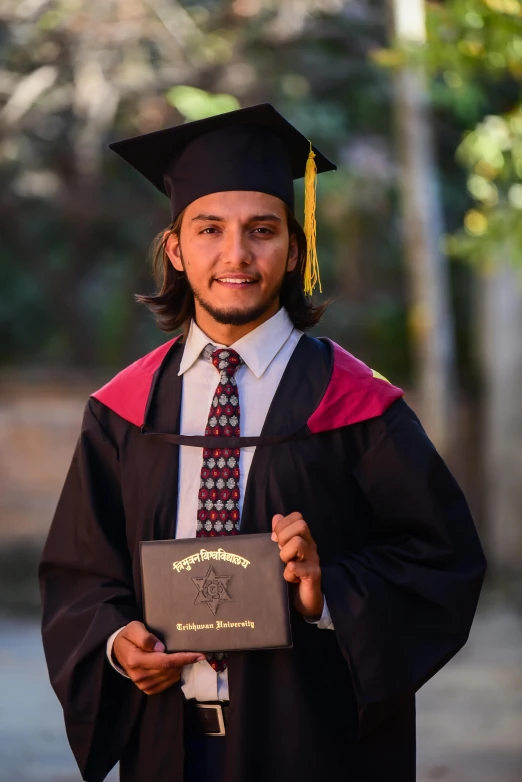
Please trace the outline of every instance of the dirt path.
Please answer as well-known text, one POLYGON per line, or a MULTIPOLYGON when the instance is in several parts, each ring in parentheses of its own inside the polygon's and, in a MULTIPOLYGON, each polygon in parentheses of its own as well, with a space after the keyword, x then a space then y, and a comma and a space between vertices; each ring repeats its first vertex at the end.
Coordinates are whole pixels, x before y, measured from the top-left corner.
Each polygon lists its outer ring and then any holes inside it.
POLYGON ((437 780, 444 782, 522 782, 522 617, 505 606, 495 605, 478 614, 468 643, 459 655, 423 688, 418 696, 418 782, 437 780))
MULTIPOLYGON (((48 682, 41 642, 39 626, 35 620, 22 620, 0 619, 0 637, 2 641, 0 652, 0 782, 82 782, 66 740, 61 708, 48 682)), ((116 772, 108 778, 111 782, 117 782, 118 776, 116 772)))

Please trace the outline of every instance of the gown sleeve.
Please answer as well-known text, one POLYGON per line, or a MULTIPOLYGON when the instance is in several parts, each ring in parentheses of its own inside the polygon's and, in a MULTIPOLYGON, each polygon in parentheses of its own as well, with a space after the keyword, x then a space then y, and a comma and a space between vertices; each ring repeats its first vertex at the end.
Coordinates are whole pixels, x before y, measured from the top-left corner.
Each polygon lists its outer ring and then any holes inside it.
POLYGON ((323 568, 323 586, 340 648, 349 666, 358 705, 359 720, 357 737, 364 735, 380 722, 389 717, 466 644, 486 568, 483 552, 463 494, 411 409, 400 399, 385 414, 357 429, 355 450, 358 454, 353 472, 369 528, 365 544, 358 550, 323 568))
POLYGON ((86 407, 81 432, 44 549, 39 568, 40 589, 43 609, 42 630, 44 647, 51 683, 63 708, 68 739, 84 779, 93 782, 103 779, 119 757, 121 750, 129 740, 139 707, 139 690, 110 667, 106 657, 106 640, 115 630, 140 617, 135 601, 130 557, 125 536, 125 520, 120 487, 117 449, 95 414, 101 404, 91 399, 86 407))

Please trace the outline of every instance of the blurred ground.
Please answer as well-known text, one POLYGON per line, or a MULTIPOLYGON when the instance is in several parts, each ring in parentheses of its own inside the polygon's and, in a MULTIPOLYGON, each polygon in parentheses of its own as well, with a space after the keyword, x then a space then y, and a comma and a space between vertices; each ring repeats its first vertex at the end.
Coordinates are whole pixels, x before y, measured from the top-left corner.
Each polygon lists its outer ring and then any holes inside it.
MULTIPOLYGON (((522 778, 522 617, 502 600, 489 598, 479 610, 467 647, 420 692, 418 699, 418 782, 519 782, 522 778)), ((0 654, 0 782, 81 782, 64 735, 61 711, 48 683, 40 641, 39 626, 35 619, 0 618, 1 649, 0 654)), ((115 782, 118 776, 114 771, 108 779, 115 782)))
POLYGON ((521 782, 522 775, 522 616, 502 601, 494 600, 485 607, 481 607, 474 624, 468 644, 456 658, 420 691, 417 704, 418 748, 418 782, 441 780, 445 782, 521 782))
MULTIPOLYGON (((39 623, 36 618, 0 618, 0 636, 2 640, 0 657, 0 782, 82 782, 66 740, 61 708, 49 684, 41 643, 39 623)), ((116 782, 119 776, 115 772, 107 779, 116 782)))

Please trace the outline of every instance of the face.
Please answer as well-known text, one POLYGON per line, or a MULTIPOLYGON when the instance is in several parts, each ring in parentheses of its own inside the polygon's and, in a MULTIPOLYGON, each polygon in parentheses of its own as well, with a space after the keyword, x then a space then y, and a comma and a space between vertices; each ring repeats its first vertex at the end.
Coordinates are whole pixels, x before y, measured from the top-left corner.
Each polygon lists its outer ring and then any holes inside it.
POLYGON ((279 310, 279 293, 286 274, 295 268, 298 258, 297 239, 289 235, 285 205, 280 199, 263 193, 246 191, 232 191, 208 195, 196 200, 187 207, 184 214, 179 238, 171 234, 165 248, 176 270, 185 272, 195 297, 196 315, 203 313, 221 324, 238 326, 266 319, 279 310))

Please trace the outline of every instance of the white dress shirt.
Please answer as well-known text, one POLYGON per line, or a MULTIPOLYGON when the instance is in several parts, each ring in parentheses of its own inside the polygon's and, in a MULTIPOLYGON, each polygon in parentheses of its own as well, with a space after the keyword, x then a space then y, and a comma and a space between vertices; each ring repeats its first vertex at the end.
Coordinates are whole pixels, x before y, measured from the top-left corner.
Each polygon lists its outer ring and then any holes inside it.
MULTIPOLYGON (((285 310, 281 308, 274 316, 230 346, 240 355, 244 362, 236 372, 241 411, 240 425, 241 435, 247 437, 260 435, 267 413, 284 371, 303 332, 294 328, 285 310)), ((215 367, 201 355, 207 344, 214 344, 218 347, 227 347, 211 341, 193 320, 190 328, 178 374, 183 377, 180 424, 180 433, 184 435, 201 435, 204 431, 219 375, 215 367)), ((203 449, 190 446, 180 446, 178 500, 176 538, 195 538, 203 449)), ((228 671, 216 673, 206 660, 182 667, 181 684, 186 699, 194 698, 200 701, 229 700, 228 671)), ((255 448, 251 446, 240 449, 239 508, 240 512, 255 448)), ((322 629, 334 629, 325 601, 323 613, 317 625, 322 629)), ((122 669, 115 665, 112 656, 112 645, 119 630, 108 639, 107 652, 111 664, 123 673, 122 669)))

